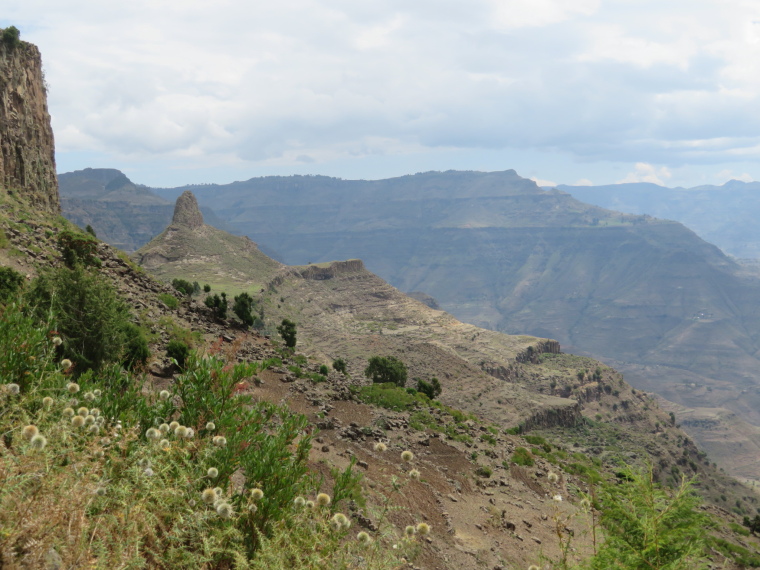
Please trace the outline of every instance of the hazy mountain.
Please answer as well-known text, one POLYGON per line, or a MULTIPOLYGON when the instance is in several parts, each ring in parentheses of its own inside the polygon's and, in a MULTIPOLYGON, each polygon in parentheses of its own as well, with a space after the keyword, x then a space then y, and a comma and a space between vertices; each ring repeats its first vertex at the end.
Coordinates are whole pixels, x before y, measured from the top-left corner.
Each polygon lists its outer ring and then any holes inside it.
POLYGON ((649 183, 634 183, 597 186, 558 186, 562 190, 568 192, 578 199, 599 206, 633 214, 646 214, 657 217, 679 221, 696 232, 703 239, 718 246, 725 252, 740 258, 760 258, 760 226, 756 223, 760 215, 760 182, 747 183, 737 180, 732 180, 721 186, 706 185, 690 188, 669 188, 649 183))

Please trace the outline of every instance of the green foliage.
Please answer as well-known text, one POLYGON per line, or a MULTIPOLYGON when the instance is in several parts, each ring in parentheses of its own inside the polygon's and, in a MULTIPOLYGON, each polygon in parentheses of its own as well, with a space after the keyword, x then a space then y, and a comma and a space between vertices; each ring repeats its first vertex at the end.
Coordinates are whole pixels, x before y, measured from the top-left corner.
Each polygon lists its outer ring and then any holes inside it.
POLYGON ((391 382, 402 388, 406 383, 408 371, 406 365, 400 360, 392 356, 383 357, 379 356, 374 356, 369 359, 368 365, 364 371, 365 377, 370 378, 373 383, 386 383, 391 382))
POLYGON ((0 267, 0 304, 6 303, 14 298, 24 285, 25 279, 22 274, 9 267, 0 267))
POLYGON ((226 293, 222 291, 221 295, 215 294, 212 296, 208 296, 204 301, 205 305, 211 309, 215 317, 226 320, 228 304, 226 293))
POLYGON ((172 339, 168 342, 166 350, 167 356, 175 360, 180 368, 184 368, 187 359, 190 353, 190 347, 184 342, 177 339, 172 339))
POLYGON ((605 530, 606 540, 596 555, 590 562, 590 568, 607 570, 612 568, 631 569, 666 569, 670 570, 707 568, 706 559, 702 556, 705 545, 705 528, 710 526, 710 518, 699 509, 700 499, 691 492, 691 481, 684 480, 671 494, 654 482, 652 469, 643 473, 630 470, 626 471, 627 479, 618 484, 605 486, 599 496, 602 509, 601 523, 605 530))
POLYGON ((158 299, 166 305, 170 309, 174 310, 179 306, 179 302, 177 298, 172 295, 164 293, 158 293, 158 299))
POLYGON ((124 355, 122 359, 122 364, 129 369, 133 369, 138 366, 145 364, 150 355, 147 339, 141 327, 130 322, 126 322, 123 326, 124 340, 124 355))
POLYGON ((481 477, 485 478, 489 478, 492 476, 493 472, 492 468, 491 468, 487 466, 479 466, 475 471, 476 474, 481 477))
POLYGON ((40 374, 49 372, 53 369, 52 360, 55 356, 53 345, 47 333, 48 327, 40 325, 39 321, 23 311, 15 303, 4 306, 0 305, 0 377, 3 383, 14 383, 20 386, 22 393, 26 391, 32 383, 38 381, 40 374))
POLYGON ((543 437, 535 435, 525 435, 524 438, 526 442, 532 445, 537 445, 542 446, 548 443, 543 437))
POLYGON ((93 237, 97 237, 96 233, 94 229, 91 225, 88 224, 85 229, 85 231, 93 237))
POLYGON ((20 31, 14 26, 9 26, 3 30, 2 35, 2 43, 12 49, 16 48, 21 45, 20 36, 20 31))
POLYGON ((203 290, 205 293, 209 293, 211 291, 211 287, 209 284, 205 284, 204 283, 203 290))
POLYGON ((522 447, 517 447, 514 451, 511 458, 511 462, 518 465, 528 467, 533 466, 535 462, 533 455, 526 448, 522 447))
POLYGON ((495 437, 493 435, 484 433, 480 435, 480 440, 484 442, 488 443, 491 445, 496 445, 497 441, 495 437))
POLYGON ((172 286, 179 292, 185 296, 189 297, 193 294, 195 289, 192 283, 187 280, 183 279, 176 278, 172 280, 172 286))
POLYGON ((233 311, 236 315, 247 328, 254 324, 254 318, 252 313, 252 309, 254 304, 253 298, 247 293, 244 292, 239 295, 234 297, 233 311))
POLYGON ((507 435, 518 435, 522 433, 522 426, 513 426, 515 427, 505 429, 504 432, 507 435))
POLYGON ((755 568, 760 567, 760 556, 741 546, 732 543, 724 539, 710 536, 707 540, 710 546, 728 558, 732 559, 735 563, 741 567, 750 567, 755 568))
POLYGON ((296 336, 297 332, 296 329, 296 324, 288 319, 283 319, 281 323, 277 328, 277 331, 280 335, 288 348, 295 348, 297 341, 296 336))
POLYGON ((59 249, 66 265, 71 268, 78 264, 86 266, 101 267, 101 261, 97 256, 98 241, 92 236, 86 233, 66 230, 59 232, 57 240, 59 249))
POLYGON ((330 375, 329 374, 329 369, 326 365, 322 364, 319 368, 319 373, 324 376, 330 375))
POLYGON ((142 350, 138 336, 130 326, 130 313, 126 304, 119 296, 109 281, 94 271, 78 264, 72 269, 61 267, 41 274, 32 284, 27 293, 28 298, 40 320, 50 319, 63 340, 61 355, 74 361, 78 373, 91 369, 98 369, 103 363, 138 359, 142 350))
POLYGON ((334 370, 345 375, 347 374, 347 365, 345 360, 341 358, 338 358, 333 361, 332 366, 334 370))
POLYGON ((331 475, 334 481, 331 507, 332 513, 340 510, 338 507, 341 502, 346 500, 355 502, 360 507, 364 507, 366 502, 362 493, 361 482, 363 478, 363 473, 354 470, 357 461, 356 457, 352 456, 349 464, 343 472, 336 468, 331 468, 331 475))
POLYGON ((430 382, 420 379, 417 380, 417 391, 425 394, 432 400, 438 398, 442 391, 441 385, 439 381, 436 377, 433 377, 430 382))

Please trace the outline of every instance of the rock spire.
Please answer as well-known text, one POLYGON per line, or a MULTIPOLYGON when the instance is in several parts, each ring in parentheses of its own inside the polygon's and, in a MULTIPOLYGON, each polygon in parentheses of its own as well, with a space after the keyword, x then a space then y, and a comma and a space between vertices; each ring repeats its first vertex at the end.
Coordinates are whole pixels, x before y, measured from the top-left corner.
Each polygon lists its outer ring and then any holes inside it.
POLYGON ((173 225, 178 225, 188 227, 192 229, 201 228, 204 224, 203 217, 198 205, 197 199, 191 191, 187 190, 178 197, 176 202, 172 222, 173 225))

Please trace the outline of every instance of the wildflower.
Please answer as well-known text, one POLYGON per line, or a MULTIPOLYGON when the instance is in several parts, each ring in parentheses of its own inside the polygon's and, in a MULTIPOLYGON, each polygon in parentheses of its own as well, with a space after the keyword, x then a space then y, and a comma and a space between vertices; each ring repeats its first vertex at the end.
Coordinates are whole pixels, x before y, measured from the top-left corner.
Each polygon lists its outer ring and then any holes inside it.
POLYGON ((340 531, 342 527, 340 523, 333 517, 329 522, 329 524, 333 531, 337 532, 340 531))
POLYGON ((161 433, 158 429, 154 428, 150 428, 146 431, 146 435, 147 439, 152 440, 154 441, 159 439, 161 435, 161 433))
POLYGON ((68 383, 66 388, 67 390, 70 394, 74 394, 80 391, 80 387, 77 383, 71 382, 69 383, 68 383))
POLYGON ((203 502, 207 504, 211 504, 217 499, 217 495, 214 489, 208 488, 202 492, 201 497, 203 502))
POLYGON ((84 426, 85 422, 85 418, 81 415, 77 415, 72 418, 71 422, 73 426, 78 428, 84 426))
POLYGON ((96 434, 100 432, 99 431, 100 427, 96 424, 93 424, 88 427, 87 431, 92 434, 96 434))
POLYGON ((357 538, 358 542, 365 545, 369 544, 371 540, 369 535, 366 531, 362 531, 357 534, 356 538, 357 538))
POLYGON ((226 438, 223 436, 214 436, 213 440, 212 438, 212 443, 217 446, 222 447, 226 446, 227 442, 226 438))
POLYGON ((558 503, 563 501, 561 500, 563 500, 561 495, 557 494, 552 497, 554 501, 558 503))
POLYGON ((191 439, 194 437, 195 433, 193 429, 191 428, 187 428, 187 430, 185 434, 185 438, 187 439, 191 439))
POLYGON ((96 416, 96 425, 100 426, 104 425, 105 421, 105 417, 101 416, 96 416))
POLYGON ((170 430, 169 424, 163 423, 159 426, 158 430, 162 433, 160 434, 166 435, 170 430))
POLYGON ((97 418, 100 416, 101 412, 101 410, 97 408, 92 408, 89 413, 97 418))
POLYGON ((217 487, 213 489, 217 497, 221 497, 222 496, 224 491, 223 490, 221 487, 217 487))
POLYGON ((149 477, 154 475, 154 470, 153 472, 152 468, 149 467, 145 469, 143 473, 147 476, 149 476, 149 477))
POLYGON ((258 508, 255 504, 249 504, 247 508, 249 512, 253 513, 257 512, 258 508))
POLYGON ((230 518, 233 514, 233 510, 231 506, 226 502, 222 502, 216 507, 216 511, 221 517, 226 518, 230 518))
POLYGON ((89 409, 85 407, 81 407, 77 410, 77 414, 83 416, 87 416, 89 413, 89 409))
POLYGON ((387 447, 385 443, 381 442, 378 442, 374 444, 374 450, 378 452, 383 452, 387 450, 387 447))
POLYGON ((351 521, 342 513, 337 513, 331 518, 331 523, 335 528, 336 531, 342 529, 347 530, 351 525, 351 521))
POLYGON ((18 384, 14 383, 8 383, 10 384, 6 384, 6 389, 9 393, 14 395, 19 394, 20 390, 20 386, 18 384))
POLYGON ((95 396, 93 392, 92 392, 89 391, 84 394, 84 399, 88 401, 92 401, 95 400, 95 396))
POLYGON ((556 483, 559 481, 559 477, 555 472, 551 471, 548 474, 547 478, 550 483, 556 483))
POLYGON ((181 425, 178 422, 174 421, 172 421, 169 425, 169 427, 170 431, 174 432, 175 429, 181 425))
POLYGON ((303 497, 299 496, 294 499, 294 503, 297 508, 302 508, 306 505, 306 501, 303 497))
POLYGON ((170 392, 166 390, 162 390, 159 394, 159 398, 164 401, 168 400, 170 396, 170 392))
POLYGON ((72 361, 68 359, 63 359, 60 364, 62 368, 66 370, 67 369, 71 368, 72 364, 72 361))
POLYGON ((216 426, 215 426, 214 422, 207 422, 206 426, 205 427, 206 430, 211 431, 215 430, 216 426))
POLYGON ((316 498, 316 504, 321 507, 329 505, 331 501, 331 497, 325 493, 319 493, 316 498))
POLYGON ((67 417, 71 417, 75 415, 75 414, 74 410, 70 407, 68 407, 63 410, 63 415, 67 417))
POLYGON ((57 347, 61 345, 63 341, 62 340, 59 336, 55 336, 54 338, 53 336, 52 342, 55 347, 57 347))
POLYGON ((96 397, 96 398, 100 398, 102 394, 102 391, 99 389, 95 389, 94 392, 93 392, 96 397))
POLYGON ((414 456, 414 455, 411 451, 407 450, 405 450, 401 455, 401 459, 406 462, 409 462, 413 460, 414 456))
POLYGON ((251 496, 254 501, 258 501, 262 499, 264 495, 263 491, 258 488, 256 488, 251 490, 251 496))
POLYGON ((43 407, 47 410, 49 410, 52 406, 54 402, 53 398, 47 396, 42 399, 43 407))
POLYGON ((91 425, 95 423, 95 416, 89 414, 85 416, 85 425, 91 425))
POLYGON ((193 499, 192 499, 188 501, 188 505, 192 508, 193 507, 197 504, 195 500, 193 499))
POLYGON ((416 469, 413 469, 409 471, 409 477, 415 480, 419 480, 420 478, 420 471, 416 469))
POLYGON ((311 509, 315 508, 315 502, 310 500, 305 502, 305 506, 307 509, 311 509))
POLYGON ((187 436, 187 434, 188 428, 184 426, 180 425, 174 430, 174 434, 179 438, 183 438, 187 436))
POLYGON ((212 467, 207 470, 207 475, 208 477, 213 479, 217 478, 219 473, 217 468, 212 467))
POLYGON ((417 525, 416 529, 417 533, 421 535, 421 536, 425 536, 429 534, 431 529, 430 530, 430 526, 426 523, 422 522, 417 525))
POLYGON ((163 439, 159 442, 159 446, 163 449, 167 449, 170 448, 170 444, 169 440, 165 439, 163 439))
POLYGON ((409 525, 405 527, 404 534, 408 537, 412 537, 416 534, 416 530, 415 526, 411 525, 409 525))
POLYGON ((23 437, 28 440, 30 440, 39 433, 37 426, 31 424, 24 427, 22 431, 23 437))
POLYGON ((47 443, 47 439, 42 435, 38 433, 34 435, 31 439, 31 446, 37 450, 43 450, 47 443))

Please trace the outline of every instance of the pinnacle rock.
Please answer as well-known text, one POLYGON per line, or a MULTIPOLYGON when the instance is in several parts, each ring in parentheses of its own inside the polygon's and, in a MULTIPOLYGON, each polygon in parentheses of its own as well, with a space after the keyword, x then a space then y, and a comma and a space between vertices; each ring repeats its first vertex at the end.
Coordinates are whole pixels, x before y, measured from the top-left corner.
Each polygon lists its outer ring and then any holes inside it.
POLYGON ((197 199, 191 191, 187 190, 183 194, 179 196, 176 202, 173 217, 172 224, 184 226, 194 229, 204 226, 204 221, 198 205, 197 199))

